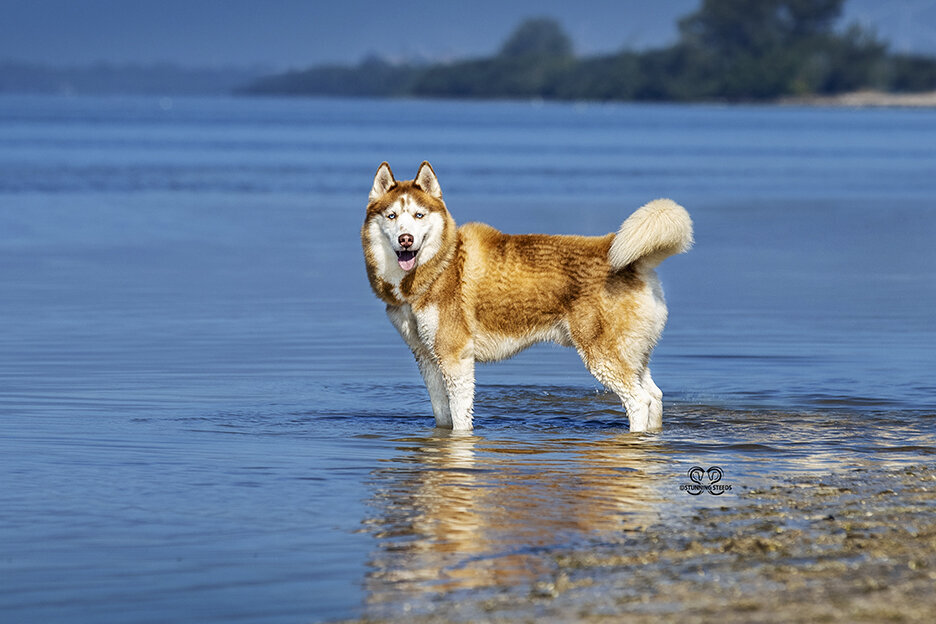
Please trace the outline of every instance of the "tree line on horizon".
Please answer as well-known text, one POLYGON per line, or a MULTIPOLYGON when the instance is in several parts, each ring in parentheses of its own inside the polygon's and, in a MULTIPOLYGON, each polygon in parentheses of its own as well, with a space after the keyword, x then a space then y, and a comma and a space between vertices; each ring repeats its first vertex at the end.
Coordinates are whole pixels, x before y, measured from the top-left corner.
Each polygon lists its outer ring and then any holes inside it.
POLYGON ((495 55, 485 58, 427 65, 395 64, 371 57, 354 66, 323 66, 261 78, 239 92, 248 94, 484 98, 536 98, 565 100, 732 101, 770 100, 788 96, 827 95, 865 89, 895 92, 910 92, 936 89, 936 59, 927 56, 889 53, 886 45, 870 32, 854 24, 842 32, 834 30, 845 0, 704 0, 698 10, 679 20, 679 41, 668 47, 641 52, 623 50, 617 53, 579 58, 574 53, 573 43, 557 21, 547 18, 528 19, 518 26, 495 55))

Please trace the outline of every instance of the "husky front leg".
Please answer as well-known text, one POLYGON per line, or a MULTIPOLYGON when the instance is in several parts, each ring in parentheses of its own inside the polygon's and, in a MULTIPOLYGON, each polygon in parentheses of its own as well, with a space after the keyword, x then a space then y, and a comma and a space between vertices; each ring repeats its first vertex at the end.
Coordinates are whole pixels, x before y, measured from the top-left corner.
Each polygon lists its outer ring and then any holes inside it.
POLYGON ((419 352, 414 351, 418 366, 426 385, 430 398, 434 415, 436 426, 440 428, 453 428, 453 423, 446 384, 439 366, 426 349, 419 352))
MULTIPOLYGON (((441 427, 449 427, 455 430, 472 430, 472 416, 474 389, 474 355, 473 344, 467 330, 461 325, 440 323, 440 310, 437 305, 431 304, 420 307, 413 312, 417 333, 421 344, 426 346, 431 354, 431 361, 425 369, 431 373, 426 379, 431 396, 439 385, 432 365, 437 365, 447 400, 449 418, 437 419, 437 425, 441 427)), ((434 407, 437 400, 433 399, 434 407)))
POLYGON ((451 414, 451 426, 453 430, 467 431, 473 429, 473 404, 475 380, 474 375, 474 355, 464 356, 455 359, 441 362, 441 372, 445 383, 451 414))
POLYGON ((413 353, 429 394, 435 420, 437 427, 451 428, 453 426, 446 385, 440 369, 419 333, 417 319, 409 305, 395 306, 388 305, 386 310, 389 318, 413 353))

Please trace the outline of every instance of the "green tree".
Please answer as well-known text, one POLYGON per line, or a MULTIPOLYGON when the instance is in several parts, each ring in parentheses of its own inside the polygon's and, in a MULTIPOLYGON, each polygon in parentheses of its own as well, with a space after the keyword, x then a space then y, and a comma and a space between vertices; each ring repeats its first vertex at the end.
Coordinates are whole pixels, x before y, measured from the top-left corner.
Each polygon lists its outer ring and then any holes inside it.
POLYGON ((704 0, 699 10, 679 21, 681 40, 677 47, 684 48, 683 64, 675 68, 676 74, 671 81, 678 91, 663 88, 663 96, 678 99, 718 98, 733 99, 766 99, 786 95, 816 92, 833 93, 874 84, 886 48, 871 35, 854 25, 844 36, 834 33, 835 22, 840 17, 844 0, 704 0))
POLYGON ((504 43, 498 55, 488 58, 432 66, 419 73, 411 86, 412 92, 417 95, 483 98, 526 98, 537 97, 550 98, 561 97, 563 79, 576 64, 572 51, 572 43, 556 21, 548 18, 539 18, 523 21, 504 43))
POLYGON ((827 34, 831 31, 835 21, 839 18, 844 0, 704 0, 699 10, 680 20, 679 27, 683 43, 690 46, 704 47, 726 55, 739 55, 756 56, 771 52, 777 48, 808 38, 827 34))
POLYGON ((573 47, 571 39, 567 36, 558 22, 550 18, 535 18, 526 20, 520 24, 502 46, 499 56, 507 58, 530 57, 571 57, 573 53, 573 47))

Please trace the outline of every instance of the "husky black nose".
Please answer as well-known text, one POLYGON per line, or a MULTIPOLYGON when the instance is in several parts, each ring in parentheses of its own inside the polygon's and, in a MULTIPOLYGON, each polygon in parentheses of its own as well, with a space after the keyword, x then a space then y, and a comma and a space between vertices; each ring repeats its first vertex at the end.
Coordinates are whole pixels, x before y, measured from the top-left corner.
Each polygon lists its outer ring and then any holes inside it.
POLYGON ((399 244, 403 249, 407 249, 413 246, 414 242, 414 237, 410 234, 401 234, 398 239, 399 244))

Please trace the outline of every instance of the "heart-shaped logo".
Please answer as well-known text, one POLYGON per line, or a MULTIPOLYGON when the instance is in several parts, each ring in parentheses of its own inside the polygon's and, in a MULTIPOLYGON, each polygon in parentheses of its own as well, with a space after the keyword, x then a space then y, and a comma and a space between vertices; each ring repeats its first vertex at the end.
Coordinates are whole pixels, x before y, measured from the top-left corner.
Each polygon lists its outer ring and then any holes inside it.
POLYGON ((713 466, 706 470, 700 466, 694 466, 689 469, 687 474, 692 483, 680 486, 680 489, 686 491, 690 494, 696 496, 701 495, 704 491, 714 495, 720 495, 731 489, 731 486, 719 483, 725 474, 719 466, 713 466))

